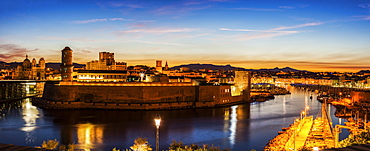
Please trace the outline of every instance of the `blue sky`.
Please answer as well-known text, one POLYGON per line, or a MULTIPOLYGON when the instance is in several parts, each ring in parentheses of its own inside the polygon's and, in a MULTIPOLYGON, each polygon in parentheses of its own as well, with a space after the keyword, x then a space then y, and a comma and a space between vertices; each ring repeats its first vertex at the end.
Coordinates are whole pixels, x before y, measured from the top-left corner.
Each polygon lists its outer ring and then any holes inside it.
POLYGON ((193 63, 209 63, 221 65, 231 64, 233 66, 248 68, 269 68, 290 66, 294 68, 315 71, 357 71, 370 68, 370 1, 366 0, 266 0, 135 0, 110 1, 88 0, 83 1, 75 0, 1 0, 0 5, 0 60, 8 62, 23 61, 26 54, 31 58, 37 58, 44 57, 47 62, 60 62, 60 52, 66 45, 74 49, 74 62, 81 63, 98 59, 98 53, 104 51, 115 53, 115 60, 120 62, 124 61, 131 65, 143 64, 154 66, 156 60, 168 61, 170 66, 193 63))

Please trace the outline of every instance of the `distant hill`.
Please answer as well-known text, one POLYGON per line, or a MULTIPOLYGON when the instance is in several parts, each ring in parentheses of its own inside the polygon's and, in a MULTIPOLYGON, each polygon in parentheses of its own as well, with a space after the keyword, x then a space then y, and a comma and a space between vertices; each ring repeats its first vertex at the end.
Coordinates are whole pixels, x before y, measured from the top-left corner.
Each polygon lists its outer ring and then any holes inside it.
POLYGON ((279 72, 281 71, 286 72, 311 72, 309 71, 303 70, 299 70, 288 67, 280 68, 276 67, 272 69, 259 69, 255 71, 264 71, 279 72))
POLYGON ((221 65, 205 64, 187 64, 189 65, 184 65, 176 66, 169 68, 172 70, 178 70, 183 67, 184 67, 195 70, 201 69, 205 69, 206 68, 212 70, 221 70, 219 69, 228 70, 240 70, 247 71, 247 69, 238 67, 234 67, 229 65, 221 65))
POLYGON ((357 73, 370 73, 370 70, 362 70, 357 73))
POLYGON ((221 70, 219 69, 228 70, 233 70, 250 71, 263 71, 280 72, 280 71, 287 72, 298 72, 300 71, 305 72, 309 72, 305 70, 299 70, 288 67, 280 68, 277 67, 272 69, 247 69, 239 67, 234 67, 228 64, 229 65, 222 65, 204 64, 188 64, 186 65, 182 65, 171 67, 170 69, 174 70, 178 70, 183 67, 185 67, 193 70, 204 69, 206 68, 212 70, 221 70))

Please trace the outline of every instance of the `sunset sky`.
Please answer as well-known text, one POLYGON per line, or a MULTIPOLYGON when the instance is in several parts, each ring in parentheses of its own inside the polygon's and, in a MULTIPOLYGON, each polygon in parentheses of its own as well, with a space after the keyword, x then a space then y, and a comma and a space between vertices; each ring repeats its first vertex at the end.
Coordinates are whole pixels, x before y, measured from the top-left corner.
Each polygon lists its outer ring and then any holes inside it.
POLYGON ((44 57, 47 62, 60 62, 61 56, 60 52, 65 46, 69 46, 74 52, 74 62, 84 64, 89 61, 98 59, 98 53, 104 51, 115 53, 115 60, 119 62, 126 62, 130 65, 144 64, 150 66, 155 66, 155 60, 168 61, 170 67, 176 65, 194 63, 207 63, 257 69, 261 68, 290 67, 303 70, 318 71, 357 71, 370 69, 370 0, 364 0, 123 0, 119 1, 83 0, 0 0, 0 61, 11 62, 22 62, 27 54, 30 59, 44 57))

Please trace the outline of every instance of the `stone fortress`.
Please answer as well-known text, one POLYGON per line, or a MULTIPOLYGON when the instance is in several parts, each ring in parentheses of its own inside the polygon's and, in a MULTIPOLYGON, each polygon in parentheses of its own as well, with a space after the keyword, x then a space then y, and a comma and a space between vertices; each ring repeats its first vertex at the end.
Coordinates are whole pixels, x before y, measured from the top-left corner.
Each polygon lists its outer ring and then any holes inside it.
MULTIPOLYGON (((250 101, 250 88, 251 74, 247 71, 235 71, 235 84, 219 83, 211 83, 201 84, 194 82, 170 82, 166 76, 160 72, 164 69, 169 70, 166 62, 166 68, 162 68, 161 61, 156 62, 156 76, 161 77, 156 81, 139 81, 131 82, 114 80, 114 81, 108 79, 115 73, 124 77, 126 70, 89 70, 73 72, 73 50, 66 46, 62 51, 62 61, 60 70, 62 80, 59 82, 45 82, 43 97, 35 99, 34 103, 41 107, 57 109, 117 109, 140 110, 172 109, 226 106, 234 104, 244 103, 250 101), (77 80, 81 77, 94 79, 90 81, 77 80), (90 75, 94 73, 94 78, 90 75), (98 82, 95 78, 99 78, 98 82)), ((104 52, 104 55, 109 55, 109 53, 104 52)), ((115 60, 111 56, 110 60, 115 60)))

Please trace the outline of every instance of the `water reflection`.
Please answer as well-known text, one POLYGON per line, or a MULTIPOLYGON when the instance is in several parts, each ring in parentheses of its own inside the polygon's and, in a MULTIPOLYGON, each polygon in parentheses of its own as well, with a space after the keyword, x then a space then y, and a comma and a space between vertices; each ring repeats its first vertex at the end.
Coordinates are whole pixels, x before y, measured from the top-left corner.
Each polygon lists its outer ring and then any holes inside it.
POLYGON ((228 131, 228 130, 230 123, 229 121, 230 117, 230 109, 226 108, 228 109, 225 109, 224 114, 224 129, 223 127, 224 131, 228 131))
POLYGON ((286 114, 286 97, 283 97, 283 114, 286 114))
POLYGON ((22 117, 25 122, 24 127, 21 128, 21 130, 26 132, 26 137, 25 139, 27 143, 31 142, 35 142, 34 141, 36 137, 34 136, 33 129, 34 131, 37 127, 36 119, 39 118, 39 113, 38 109, 34 106, 32 106, 32 105, 29 98, 26 99, 25 98, 22 104, 22 117))
POLYGON ((231 146, 232 147, 234 146, 235 142, 236 133, 237 125, 237 114, 236 109, 238 108, 237 104, 236 106, 232 106, 231 108, 231 112, 230 117, 231 115, 230 123, 230 127, 229 129, 231 133, 230 134, 229 138, 231 146))
MULTIPOLYGON (((320 110, 321 106, 318 101, 306 100, 309 96, 309 92, 292 88, 292 95, 278 96, 273 100, 248 104, 242 104, 237 106, 203 109, 172 110, 168 111, 123 111, 117 110, 113 111, 109 110, 44 110, 31 106, 28 99, 25 104, 7 103, 10 105, 3 106, 6 116, 0 120, 0 136, 12 136, 12 138, 0 137, 0 142, 5 143, 29 146, 39 146, 44 140, 53 139, 57 139, 62 144, 66 145, 71 144, 76 144, 77 149, 111 151, 115 146, 117 149, 124 150, 132 145, 134 140, 138 137, 142 137, 147 138, 150 144, 155 144, 155 130, 153 119, 156 114, 161 114, 163 121, 161 125, 160 148, 166 149, 173 140, 180 141, 187 145, 194 143, 199 145, 208 144, 218 146, 223 149, 228 147, 234 151, 255 149, 256 150, 262 150, 265 144, 279 132, 282 127, 286 127, 293 123, 295 118, 299 118, 300 114, 304 107, 309 105, 311 114, 317 114, 320 110), (35 142, 29 143, 23 140, 30 139, 35 142), (8 106, 13 106, 11 110, 8 106)), ((333 119, 333 124, 337 123, 338 119, 333 119)))
POLYGON ((36 127, 36 120, 39 116, 39 112, 35 106, 32 106, 31 102, 30 102, 29 98, 27 98, 22 105, 23 116, 22 118, 24 119, 25 123, 23 128, 20 129, 27 132, 29 132, 35 129, 36 127))
POLYGON ((94 144, 103 144, 103 131, 105 129, 101 126, 95 125, 91 123, 88 123, 84 124, 77 124, 77 138, 78 144, 80 147, 85 149, 85 151, 89 151, 94 148, 94 144))

